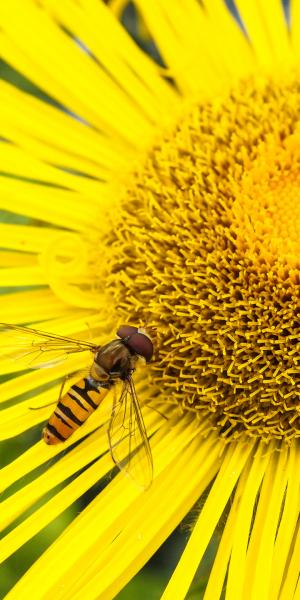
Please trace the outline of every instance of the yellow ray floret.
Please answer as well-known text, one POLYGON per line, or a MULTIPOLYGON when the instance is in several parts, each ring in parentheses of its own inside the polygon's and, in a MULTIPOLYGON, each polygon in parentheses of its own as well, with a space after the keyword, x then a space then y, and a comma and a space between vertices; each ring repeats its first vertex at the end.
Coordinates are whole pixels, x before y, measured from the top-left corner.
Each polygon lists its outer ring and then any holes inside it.
POLYGON ((286 70, 295 64, 295 60, 291 48, 287 25, 284 15, 283 2, 280 0, 272 0, 271 2, 267 0, 256 0, 249 2, 246 0, 236 0, 236 5, 239 11, 242 21, 249 36, 250 43, 254 50, 258 65, 268 69, 272 69, 277 68, 286 70))
POLYGON ((228 449, 224 458, 217 477, 214 483, 198 520, 187 544, 186 548, 174 573, 162 598, 166 600, 172 599, 177 593, 180 597, 184 598, 188 590, 200 561, 203 555, 219 519, 229 499, 248 458, 255 445, 254 442, 245 446, 239 444, 235 446, 233 445, 228 449))
POLYGON ((9 5, 1 6, 0 13, 3 30, 8 36, 1 35, 0 46, 6 59, 13 61, 15 67, 20 70, 33 76, 44 89, 52 96, 72 111, 97 127, 108 132, 118 132, 124 139, 132 142, 138 134, 149 132, 150 124, 145 116, 137 111, 121 88, 96 63, 89 54, 83 51, 79 43, 64 32, 49 15, 31 0, 24 0, 24 12, 20 13, 17 0, 13 0, 9 5), (32 64, 34 58, 35 70, 28 69, 28 61, 32 64), (30 25, 30 30, 24 22, 24 14, 30 25), (11 26, 13 15, 14 27, 11 26))

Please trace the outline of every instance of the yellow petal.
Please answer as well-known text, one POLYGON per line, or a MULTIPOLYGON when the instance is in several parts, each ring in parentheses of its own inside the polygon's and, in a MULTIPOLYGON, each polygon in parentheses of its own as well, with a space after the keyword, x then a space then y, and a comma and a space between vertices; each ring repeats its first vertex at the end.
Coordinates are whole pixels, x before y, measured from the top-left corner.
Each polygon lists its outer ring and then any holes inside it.
POLYGON ((249 36, 251 45, 254 50, 258 64, 267 68, 274 68, 275 63, 279 68, 286 68, 294 62, 292 55, 288 34, 287 25, 284 18, 283 5, 280 0, 253 0, 251 3, 246 0, 236 0, 236 4, 246 31, 249 36))
POLYGON ((184 598, 187 593, 197 568, 209 542, 209 541, 242 471, 246 461, 254 446, 254 441, 243 447, 243 444, 232 445, 228 448, 216 479, 213 485, 193 531, 176 569, 162 597, 163 600, 171 599, 175 597, 184 598))

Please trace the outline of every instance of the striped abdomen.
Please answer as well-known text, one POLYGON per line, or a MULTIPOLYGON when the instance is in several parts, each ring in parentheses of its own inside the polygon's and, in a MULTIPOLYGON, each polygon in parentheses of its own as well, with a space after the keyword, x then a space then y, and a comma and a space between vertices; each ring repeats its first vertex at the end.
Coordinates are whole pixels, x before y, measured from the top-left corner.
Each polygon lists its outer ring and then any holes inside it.
POLYGON ((94 380, 90 378, 85 378, 80 380, 70 388, 68 392, 60 399, 46 426, 43 430, 43 439, 48 444, 56 444, 64 441, 69 438, 76 429, 85 422, 90 415, 100 404, 110 389, 110 385, 96 387, 94 380))

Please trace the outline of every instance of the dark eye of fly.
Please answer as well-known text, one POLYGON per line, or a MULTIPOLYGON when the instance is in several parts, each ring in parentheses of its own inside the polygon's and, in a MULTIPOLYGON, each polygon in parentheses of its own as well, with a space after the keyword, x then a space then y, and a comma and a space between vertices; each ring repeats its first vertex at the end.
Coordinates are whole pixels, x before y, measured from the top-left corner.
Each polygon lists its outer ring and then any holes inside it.
POLYGON ((133 334, 138 332, 138 328, 133 326, 127 325, 123 325, 118 329, 117 334, 121 339, 127 338, 133 334))
POLYGON ((153 355, 153 344, 148 336, 138 332, 138 328, 131 326, 127 325, 123 325, 117 330, 117 335, 123 340, 127 347, 137 354, 144 357, 147 362, 149 362, 153 355))
POLYGON ((126 345, 131 349, 137 354, 144 357, 147 362, 149 362, 153 355, 153 345, 151 341, 148 337, 143 334, 139 333, 135 333, 130 336, 128 340, 125 340, 126 345))

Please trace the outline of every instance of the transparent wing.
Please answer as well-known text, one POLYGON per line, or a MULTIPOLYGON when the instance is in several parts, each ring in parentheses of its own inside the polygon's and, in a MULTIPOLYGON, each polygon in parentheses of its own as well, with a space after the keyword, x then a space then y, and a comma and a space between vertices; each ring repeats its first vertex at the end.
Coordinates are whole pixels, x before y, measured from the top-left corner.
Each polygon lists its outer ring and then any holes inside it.
POLYGON ((0 356, 13 360, 20 360, 25 368, 41 368, 50 367, 62 362, 71 354, 88 350, 95 352, 98 348, 97 346, 88 342, 61 336, 26 327, 2 323, 0 323, 0 356))
POLYGON ((123 388, 119 399, 115 398, 111 417, 108 429, 108 435, 111 454, 114 461, 119 468, 126 471, 131 478, 138 484, 145 489, 150 486, 153 478, 153 464, 152 455, 142 414, 136 394, 132 378, 131 377, 123 383, 123 388))

